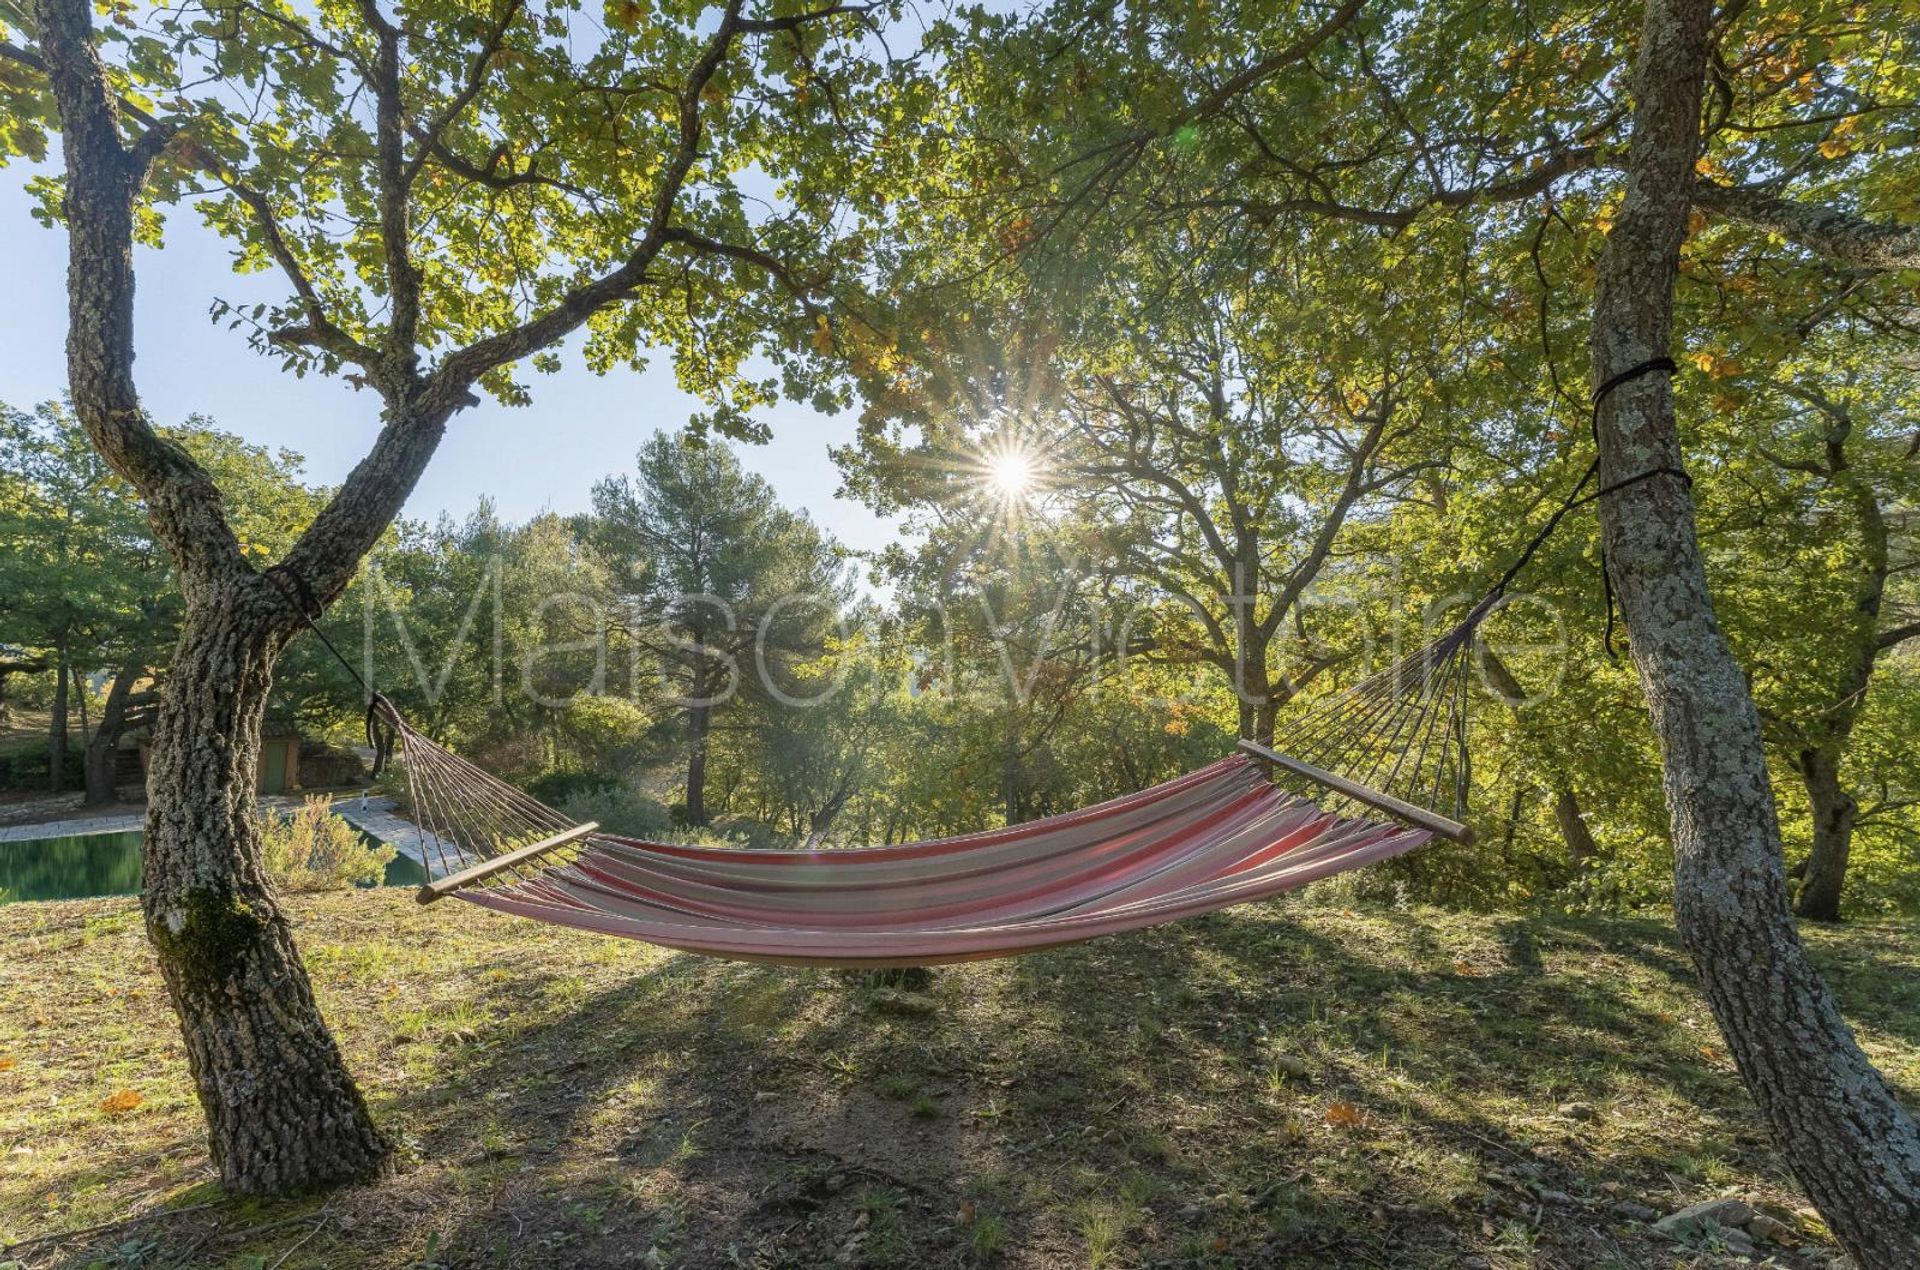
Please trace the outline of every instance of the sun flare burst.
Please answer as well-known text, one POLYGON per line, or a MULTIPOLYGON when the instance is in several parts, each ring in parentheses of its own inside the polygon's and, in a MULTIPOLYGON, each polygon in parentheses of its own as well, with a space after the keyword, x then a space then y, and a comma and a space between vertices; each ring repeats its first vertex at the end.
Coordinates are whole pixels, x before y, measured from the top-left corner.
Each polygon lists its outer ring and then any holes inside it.
POLYGON ((1035 460, 1025 449, 1010 446, 991 457, 989 469, 989 481, 999 495, 1008 500, 1023 499, 1033 487, 1036 475, 1035 460))

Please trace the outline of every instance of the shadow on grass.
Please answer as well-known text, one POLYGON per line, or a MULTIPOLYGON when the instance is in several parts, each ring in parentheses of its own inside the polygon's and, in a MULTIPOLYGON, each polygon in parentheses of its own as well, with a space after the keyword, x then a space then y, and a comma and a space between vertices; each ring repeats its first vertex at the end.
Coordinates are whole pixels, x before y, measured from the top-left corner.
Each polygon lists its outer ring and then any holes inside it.
MULTIPOLYGON (((967 1265, 979 1264, 1386 1265, 1645 1265, 1678 1255, 1618 1208, 1623 1201, 1665 1210, 1726 1188, 1797 1204, 1790 1178, 1760 1132, 1669 929, 1660 923, 1470 917, 1277 903, 1035 956, 939 971, 929 1012, 900 1014, 827 974, 702 961, 476 916, 460 927, 394 926, 390 939, 436 941, 434 977, 409 998, 373 985, 397 971, 354 917, 316 957, 355 1012, 330 1005, 360 1071, 381 1072, 375 1110, 406 1142, 402 1171, 380 1184, 334 1198, 320 1218, 200 1257, 169 1239, 164 1252, 184 1264, 234 1264, 237 1253, 300 1266, 967 1265)), ((1913 1042, 1920 1002, 1879 982, 1908 971, 1908 941, 1865 945, 1841 935, 1811 941, 1851 1010, 1894 1044, 1913 1042)), ((68 1181, 99 1186, 108 1170, 89 1169, 68 1181)))

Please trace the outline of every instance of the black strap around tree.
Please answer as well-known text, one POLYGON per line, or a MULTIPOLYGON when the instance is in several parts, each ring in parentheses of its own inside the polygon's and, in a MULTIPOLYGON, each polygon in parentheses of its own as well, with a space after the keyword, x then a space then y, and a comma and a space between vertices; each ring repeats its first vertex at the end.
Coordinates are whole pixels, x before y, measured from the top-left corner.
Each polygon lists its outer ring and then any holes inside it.
POLYGON ((304 578, 282 562, 269 567, 263 575, 272 580, 308 628, 361 689, 367 701, 365 727, 369 745, 374 751, 373 775, 379 777, 390 759, 396 739, 394 723, 395 709, 383 695, 374 690, 361 673, 338 649, 319 626, 317 621, 326 611, 304 578))
MULTIPOLYGON (((1690 488, 1693 480, 1683 469, 1670 465, 1658 466, 1612 483, 1590 493, 1584 492, 1599 472, 1599 409, 1616 388, 1651 373, 1676 374, 1678 367, 1672 357, 1662 356, 1642 361, 1606 379, 1593 393, 1590 428, 1597 452, 1564 502, 1520 552, 1469 620, 1476 624, 1499 598, 1571 511, 1661 475, 1675 476, 1690 488)), ((1601 573, 1606 616, 1602 642, 1609 659, 1618 659, 1613 644, 1615 609, 1613 590, 1603 544, 1601 548, 1601 573)))

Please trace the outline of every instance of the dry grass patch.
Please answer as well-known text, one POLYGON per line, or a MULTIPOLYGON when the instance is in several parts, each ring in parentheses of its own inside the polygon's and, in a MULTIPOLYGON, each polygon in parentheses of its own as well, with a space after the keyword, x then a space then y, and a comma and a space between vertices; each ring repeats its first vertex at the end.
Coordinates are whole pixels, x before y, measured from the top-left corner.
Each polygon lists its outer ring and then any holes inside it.
MULTIPOLYGON (((378 1184, 280 1205, 233 1204, 213 1186, 179 1041, 130 900, 0 907, 0 1238, 25 1265, 320 1267, 759 1265, 1158 1265, 1633 1266, 1726 1256, 1660 1241, 1637 1216, 1732 1190, 1791 1212, 1801 1201, 1734 1075, 1669 930, 1656 922, 1531 920, 1428 912, 1347 912, 1288 901, 1026 959, 940 971, 932 1016, 896 1014, 832 975, 713 963, 445 905, 422 911, 400 892, 355 892, 290 901, 316 990, 382 1123, 400 1143, 397 1171, 378 1184), (144 1213, 146 1221, 49 1241, 144 1213)), ((1808 933, 1876 1061, 1910 1095, 1920 1091, 1920 932, 1906 924, 1808 933)), ((1809 1225, 1778 1263, 1812 1267, 1832 1251, 1809 1225)))

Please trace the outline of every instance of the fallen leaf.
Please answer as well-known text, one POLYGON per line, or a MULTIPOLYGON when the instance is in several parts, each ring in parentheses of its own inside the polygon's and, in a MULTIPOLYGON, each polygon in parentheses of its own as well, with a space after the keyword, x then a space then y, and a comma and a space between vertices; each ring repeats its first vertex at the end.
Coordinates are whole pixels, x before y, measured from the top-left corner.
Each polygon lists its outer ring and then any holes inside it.
POLYGON ((120 1090, 109 1095, 99 1104, 102 1110, 116 1114, 129 1112, 141 1105, 143 1099, 141 1094, 132 1090, 120 1090))
POLYGON ((1364 1124, 1366 1118, 1363 1110, 1350 1102, 1338 1101, 1327 1106, 1323 1118, 1328 1127, 1339 1128, 1355 1128, 1364 1124))
POLYGON ((16 1062, 13 1058, 0 1057, 0 1072, 11 1070, 16 1066, 16 1062))

